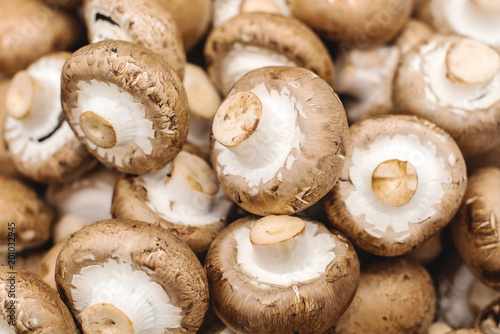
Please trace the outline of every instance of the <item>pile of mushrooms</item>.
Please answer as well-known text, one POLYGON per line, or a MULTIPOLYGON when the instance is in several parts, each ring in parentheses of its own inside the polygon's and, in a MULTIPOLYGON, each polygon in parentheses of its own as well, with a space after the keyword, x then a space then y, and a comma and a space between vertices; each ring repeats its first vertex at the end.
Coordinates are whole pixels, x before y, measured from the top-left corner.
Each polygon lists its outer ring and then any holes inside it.
POLYGON ((0 0, 0 259, 0 333, 181 333, 436 334, 489 334, 499 332, 500 296, 499 226, 500 212, 500 6, 497 0, 44 0, 0 0))

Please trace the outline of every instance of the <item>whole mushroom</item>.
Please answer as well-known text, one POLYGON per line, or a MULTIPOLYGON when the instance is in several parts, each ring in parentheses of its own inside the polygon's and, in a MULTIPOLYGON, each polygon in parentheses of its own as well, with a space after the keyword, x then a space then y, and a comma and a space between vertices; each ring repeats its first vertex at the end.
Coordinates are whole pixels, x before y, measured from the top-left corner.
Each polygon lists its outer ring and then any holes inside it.
POLYGON ((82 48, 74 53, 65 64, 62 75, 62 105, 66 118, 79 139, 89 150, 100 161, 125 173, 142 174, 161 169, 177 155, 186 140, 189 120, 189 113, 186 93, 179 78, 165 60, 157 54, 134 43, 123 41, 102 41, 82 48))
POLYGON ((295 67, 268 67, 252 71, 238 81, 217 112, 212 127, 215 140, 211 154, 212 163, 225 193, 235 202, 245 210, 257 215, 280 214, 292 214, 313 205, 331 189, 335 183, 344 163, 349 142, 346 114, 338 97, 326 82, 313 73, 305 69, 295 67))
POLYGON ((213 243, 207 255, 205 263, 212 302, 215 312, 228 327, 237 333, 263 332, 270 333, 323 333, 331 327, 345 310, 351 301, 358 283, 359 263, 354 249, 347 239, 336 231, 330 232, 324 225, 310 220, 287 216, 270 216, 264 217, 248 216, 231 224, 222 231, 213 243))

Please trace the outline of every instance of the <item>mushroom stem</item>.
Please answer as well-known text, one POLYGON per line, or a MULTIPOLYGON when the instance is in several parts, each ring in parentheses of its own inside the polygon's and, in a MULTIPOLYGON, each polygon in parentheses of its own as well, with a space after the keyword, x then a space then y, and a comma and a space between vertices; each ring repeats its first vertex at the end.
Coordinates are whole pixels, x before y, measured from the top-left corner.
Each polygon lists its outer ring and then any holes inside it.
POLYGON ((134 334, 134 329, 133 324, 126 314, 112 304, 104 303, 100 303, 89 306, 85 309, 82 315, 82 329, 85 334, 95 333, 112 334, 134 334))
POLYGON ((250 240, 253 246, 254 256, 256 263, 263 268, 272 272, 279 273, 283 273, 292 272, 303 267, 304 265, 302 260, 308 252, 307 241, 304 236, 306 225, 304 221, 297 217, 283 215, 281 216, 268 216, 260 219, 255 222, 250 231, 250 240))
POLYGON ((500 13, 500 1, 496 0, 471 0, 472 3, 480 8, 490 12, 499 13, 500 13))
POLYGON ((88 139, 96 145, 100 147, 108 149, 114 147, 117 143, 117 136, 113 126, 110 122, 101 116, 97 114, 92 111, 86 111, 81 114, 80 113, 79 122, 82 130, 88 139))
POLYGON ((11 84, 7 93, 5 105, 10 116, 20 120, 29 116, 35 104, 35 101, 38 96, 37 92, 43 91, 43 87, 26 71, 19 71, 13 78, 11 84))
POLYGON ((174 174, 177 170, 189 185, 192 190, 206 195, 213 196, 218 192, 219 188, 216 177, 209 165, 200 158, 193 155, 181 152, 174 161, 174 174))
POLYGON ((379 201, 388 206, 393 207, 398 207, 403 206, 409 203, 415 194, 418 184, 418 178, 416 170, 409 162, 394 159, 385 161, 378 165, 372 175, 372 191, 379 201))
POLYGON ((240 9, 240 13, 262 12, 272 13, 279 14, 281 13, 280 9, 273 0, 244 0, 241 2, 240 9))
POLYGON ((447 52, 446 59, 446 64, 448 77, 454 82, 459 83, 465 83, 470 85, 490 83, 500 69, 500 57, 499 53, 484 43, 474 40, 464 38, 451 45, 447 52))

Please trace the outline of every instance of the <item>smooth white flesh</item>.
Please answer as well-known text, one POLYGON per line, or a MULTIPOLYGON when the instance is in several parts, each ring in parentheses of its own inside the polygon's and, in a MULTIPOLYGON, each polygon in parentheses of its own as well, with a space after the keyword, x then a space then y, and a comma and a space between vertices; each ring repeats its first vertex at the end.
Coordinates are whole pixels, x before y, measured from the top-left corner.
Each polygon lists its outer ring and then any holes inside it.
MULTIPOLYGON (((238 43, 235 43, 232 50, 218 60, 220 63, 220 73, 219 77, 222 85, 222 89, 225 94, 229 92, 231 88, 239 79, 252 70, 268 66, 297 66, 297 64, 289 59, 285 56, 277 52, 261 47, 246 45, 238 43)), ((243 41, 250 36, 242 36, 243 41)))
POLYGON ((61 126, 52 134, 58 125, 62 111, 60 99, 61 81, 61 74, 65 59, 61 57, 52 57, 48 56, 39 60, 28 67, 27 71, 32 78, 37 82, 37 89, 33 107, 31 111, 27 117, 20 120, 7 116, 5 122, 5 139, 9 146, 9 150, 25 164, 35 164, 48 160, 65 145, 72 140, 76 140, 75 136, 68 123, 64 120, 61 126), (38 140, 50 135, 49 137, 40 142, 38 140))
MULTIPOLYGON (((240 14, 241 5, 243 1, 241 0, 214 0, 214 6, 213 23, 214 27, 219 26, 225 22, 240 14)), ((272 0, 272 1, 280 11, 281 15, 289 17, 291 13, 286 3, 286 0, 272 0)))
MULTIPOLYGON (((128 156, 132 151, 136 155, 146 154, 147 155, 152 153, 153 147, 151 142, 155 137, 155 131, 152 122, 146 118, 146 112, 145 107, 130 94, 122 90, 116 86, 95 80, 91 80, 90 83, 82 81, 78 83, 78 91, 77 104, 71 111, 71 117, 75 130, 81 138, 85 136, 78 122, 80 114, 87 111, 91 111, 105 119, 112 125, 117 137, 117 145, 108 149, 96 146, 91 140, 86 139, 86 145, 93 150, 97 149, 97 155, 109 162, 121 167, 123 167, 128 156)), ((168 129, 164 131, 172 131, 168 129)))
POLYGON ((499 102, 500 102, 500 72, 497 72, 490 83, 470 85, 470 84, 452 82, 447 75, 446 62, 446 55, 451 43, 438 47, 436 43, 431 43, 419 49, 422 56, 422 60, 415 60, 415 64, 412 64, 412 68, 417 68, 422 67, 426 87, 425 91, 427 100, 432 101, 442 106, 451 107, 453 112, 466 117, 468 112, 480 109, 486 109, 499 102))
MULTIPOLYGON (((96 16, 98 13, 107 17, 113 18, 108 9, 98 6, 91 11, 90 12, 90 16, 86 19, 91 23, 87 25, 91 43, 93 43, 105 40, 121 40, 133 42, 134 41, 132 37, 127 31, 118 25, 115 25, 110 22, 101 19, 96 21, 96 16)), ((128 14, 123 12, 122 15, 126 16, 128 14)))
POLYGON ((297 124, 299 116, 303 114, 303 107, 291 94, 287 87, 283 87, 280 91, 267 89, 264 83, 260 83, 251 90, 260 100, 262 104, 262 115, 256 130, 250 137, 238 145, 228 148, 215 141, 214 148, 220 151, 217 162, 221 169, 221 174, 240 176, 244 178, 249 187, 254 187, 268 182, 276 176, 282 168, 291 169, 294 162, 299 156, 302 142, 305 138, 297 124))
POLYGON ((444 16, 453 30, 458 34, 470 37, 496 47, 500 47, 500 34, 498 33, 500 30, 500 13, 483 9, 475 4, 470 0, 448 0, 444 3, 443 10, 444 16))
POLYGON ((262 247, 255 247, 250 240, 250 228, 244 227, 233 232, 237 245, 237 263, 246 275, 255 279, 257 283, 271 284, 289 287, 318 277, 324 273, 328 265, 335 259, 336 255, 333 250, 336 246, 336 242, 333 235, 325 233, 317 233, 318 225, 309 221, 305 220, 306 226, 304 235, 289 240, 295 242, 295 247, 289 252, 271 252, 262 251, 262 247))
POLYGON ((101 303, 110 303, 127 315, 133 324, 135 334, 163 334, 167 328, 181 328, 182 314, 182 309, 171 304, 169 297, 161 286, 153 281, 144 271, 134 269, 130 263, 120 262, 111 259, 100 265, 94 265, 81 269, 79 274, 73 276, 71 293, 75 308, 78 312, 78 319, 88 306, 101 303))
POLYGON ((409 236, 410 224, 417 224, 436 214, 436 209, 444 194, 443 185, 451 182, 451 176, 445 165, 444 159, 436 156, 436 147, 429 142, 422 143, 417 135, 397 135, 391 138, 384 135, 378 135, 365 151, 355 147, 351 158, 352 164, 349 169, 349 174, 354 188, 345 201, 348 212, 354 217, 364 215, 364 219, 369 226, 364 229, 371 237, 379 238, 390 228, 399 235, 396 241, 402 242, 405 238, 409 236), (377 166, 384 162, 393 159, 410 162, 417 172, 418 178, 418 184, 416 192, 408 204, 398 207, 390 207, 379 201, 373 192, 371 182, 373 173, 377 166))
MULTIPOLYGON (((173 223, 191 226, 201 226, 211 224, 225 219, 232 204, 220 188, 215 194, 207 194, 192 187, 178 169, 172 168, 173 164, 169 163, 166 167, 156 172, 140 176, 144 183, 148 193, 148 206, 165 220, 173 223)), ((205 164, 207 169, 211 167, 202 159, 197 158, 198 164, 205 164)), ((178 155, 191 154, 182 151, 178 155)), ((216 180, 215 173, 214 180, 216 180)))

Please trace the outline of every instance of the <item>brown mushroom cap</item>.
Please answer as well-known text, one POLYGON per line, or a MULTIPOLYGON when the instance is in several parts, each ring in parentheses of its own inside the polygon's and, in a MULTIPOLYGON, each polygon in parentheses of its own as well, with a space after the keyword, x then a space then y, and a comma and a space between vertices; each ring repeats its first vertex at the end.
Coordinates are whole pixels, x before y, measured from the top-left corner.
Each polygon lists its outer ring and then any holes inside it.
MULTIPOLYGON (((313 235, 333 238, 335 245, 330 251, 335 252, 335 257, 317 277, 307 280, 285 285, 267 283, 246 273, 243 264, 238 261, 239 253, 237 235, 243 235, 249 244, 249 230, 261 217, 249 216, 231 224, 222 231, 212 245, 206 257, 205 266, 209 283, 212 304, 217 315, 234 331, 240 333, 262 331, 273 333, 297 332, 322 333, 332 326, 347 307, 350 302, 357 284, 359 271, 359 262, 353 247, 341 234, 335 231, 331 232, 321 224, 311 221, 306 221, 306 233, 308 228, 317 228, 313 235)), ((301 267, 299 271, 311 264, 312 260, 306 257, 307 264, 301 267)), ((290 220, 302 220, 294 217, 286 217, 290 220)), ((312 253, 306 252, 307 256, 316 257, 312 253)), ((285 275, 294 276, 294 272, 285 275)), ((318 256, 314 259, 319 262, 318 256)), ((251 254, 246 255, 251 258, 251 254)))
POLYGON ((176 156, 186 139, 189 120, 188 102, 185 91, 179 78, 165 60, 154 52, 132 43, 121 41, 102 41, 82 48, 73 54, 64 67, 62 77, 62 103, 65 116, 78 137, 101 162, 114 167, 123 173, 141 174, 161 169, 176 156), (109 148, 113 138, 115 145, 109 148), (102 106, 111 106, 111 110, 102 106))
POLYGON ((462 258, 477 278, 486 284, 496 289, 500 289, 500 282, 497 275, 500 271, 500 263, 498 259, 500 252, 498 232, 498 222, 500 219, 500 208, 498 204, 500 201, 500 169, 490 167, 476 171, 469 179, 469 184, 457 217, 451 225, 453 238, 456 246, 462 258))
POLYGON ((368 119, 351 126, 351 145, 345 165, 338 182, 324 200, 325 209, 333 225, 347 235, 353 242, 366 251, 382 256, 396 256, 408 253, 433 235, 450 221, 458 209, 466 187, 466 170, 464 161, 460 151, 450 136, 430 122, 411 116, 391 116, 368 119))
POLYGON ((6 252, 8 249, 8 242, 12 243, 12 234, 8 233, 15 233, 15 250, 20 251, 24 249, 31 248, 44 244, 51 237, 51 225, 54 215, 50 207, 30 188, 16 179, 0 175, 0 206, 2 210, 0 221, 0 226, 4 227, 0 231, 0 241, 1 252, 6 252))
POLYGON ((106 39, 123 39, 128 38, 129 41, 134 42, 159 54, 167 61, 182 79, 186 62, 186 57, 181 34, 170 12, 157 1, 137 0, 85 0, 84 13, 90 41, 95 42, 106 39), (111 29, 115 30, 118 35, 114 35, 111 29))
POLYGON ((404 25, 412 13, 413 5, 413 0, 388 0, 376 1, 366 0, 344 1, 304 0, 292 0, 289 6, 293 15, 310 26, 321 35, 332 40, 347 43, 359 49, 368 48, 384 44, 392 39, 404 25))
POLYGON ((27 67, 31 63, 44 55, 52 52, 65 50, 77 45, 81 38, 83 31, 76 17, 63 11, 46 6, 37 0, 21 0, 17 1, 1 0, 0 5, 0 72, 12 74, 27 67))
POLYGON ((479 42, 452 35, 434 35, 434 36, 402 57, 393 84, 393 101, 395 106, 400 112, 415 115, 429 120, 445 130, 454 138, 465 156, 481 153, 493 148, 500 143, 500 70, 494 68, 500 57, 494 50, 483 45, 479 53, 479 42), (485 75, 491 80, 477 84, 465 84, 459 79, 454 79, 449 75, 453 72, 459 72, 456 74, 478 77, 485 75), (453 65, 453 57, 447 57, 455 53, 458 48, 452 46, 463 46, 470 50, 470 55, 465 51, 459 54, 467 57, 453 65), (466 64, 458 69, 457 65, 466 64), (449 70, 451 65, 455 70, 449 70))
POLYGON ((363 266, 358 287, 354 298, 350 306, 337 322, 335 326, 335 334, 384 333, 390 334, 411 333, 419 333, 424 331, 431 323, 434 317, 436 298, 436 293, 431 277, 425 268, 415 262, 402 259, 393 259, 389 260, 380 260, 363 266))
MULTIPOLYGON (((237 146, 235 151, 216 142, 213 146, 211 154, 212 164, 216 171, 223 190, 231 199, 244 209, 257 215, 278 214, 292 214, 313 205, 332 188, 344 163, 346 151, 349 144, 347 121, 341 102, 328 84, 312 72, 299 67, 268 67, 252 71, 237 82, 231 92, 229 98, 239 92, 254 92, 262 102, 264 108, 259 124, 250 138, 237 146), (232 160, 236 157, 240 160, 232 160)), ((221 106, 218 113, 224 111, 221 106)))
POLYGON ((10 323, 15 325, 15 333, 38 333, 42 334, 63 333, 77 334, 78 332, 70 313, 55 291, 34 274, 21 269, 0 265, 0 298, 2 302, 0 310, 0 322, 3 321, 2 316, 10 323))
MULTIPOLYGON (((205 45, 205 58, 208 72, 216 86, 222 93, 227 94, 230 87, 222 82, 227 79, 221 77, 222 73, 222 67, 227 57, 232 51, 249 47, 254 47, 279 56, 296 65, 310 70, 318 75, 328 83, 333 86, 335 73, 333 63, 328 51, 319 38, 305 25, 296 19, 265 13, 248 13, 236 17, 226 22, 222 25, 212 30, 205 45)), ((248 63, 252 59, 247 59, 248 63)))
POLYGON ((425 241, 414 250, 412 252, 408 253, 408 257, 415 260, 423 265, 427 265, 437 259, 441 253, 443 249, 442 234, 442 229, 435 234, 431 237, 425 241))
POLYGON ((500 315, 500 298, 497 298, 486 306, 478 315, 475 321, 474 327, 479 330, 483 331, 487 334, 494 334, 498 332, 500 328, 499 313, 500 315))
MULTIPOLYGON (((139 220, 159 225, 183 241, 199 256, 207 251, 210 245, 220 231, 226 224, 226 218, 231 207, 231 203, 219 188, 215 174, 211 169, 207 162, 193 154, 181 151, 171 165, 151 175, 133 176, 124 176, 117 183, 114 192, 111 210, 113 216, 119 218, 139 220), (153 204, 153 196, 159 197, 164 204, 164 208, 153 204), (201 188, 213 188, 208 193, 201 188), (185 189, 191 186, 193 189, 185 189)), ((157 205, 160 201, 154 201, 157 205)))
POLYGON ((60 183, 69 181, 77 178, 95 166, 97 162, 76 137, 65 119, 60 104, 60 78, 62 69, 65 62, 72 54, 68 52, 59 52, 46 55, 31 64, 25 71, 21 71, 16 74, 11 82, 5 102, 9 113, 5 123, 4 135, 15 167, 24 176, 41 183, 60 183))
MULTIPOLYGON (((81 300, 75 300, 74 295, 83 287, 75 286, 75 280, 82 276, 90 268, 105 268, 107 263, 130 266, 133 272, 140 271, 142 276, 147 275, 150 284, 157 284, 164 290, 170 301, 165 301, 180 309, 181 322, 178 327, 167 329, 172 333, 194 333, 201 325, 208 306, 208 286, 203 268, 194 254, 185 244, 162 228, 148 223, 122 219, 111 219, 98 222, 83 228, 74 234, 63 247, 58 257, 56 267, 56 283, 61 296, 76 319, 81 322, 83 310, 76 309, 81 300)), ((95 297, 98 304, 106 296, 112 299, 123 293, 121 286, 114 285, 106 294, 95 297)))

